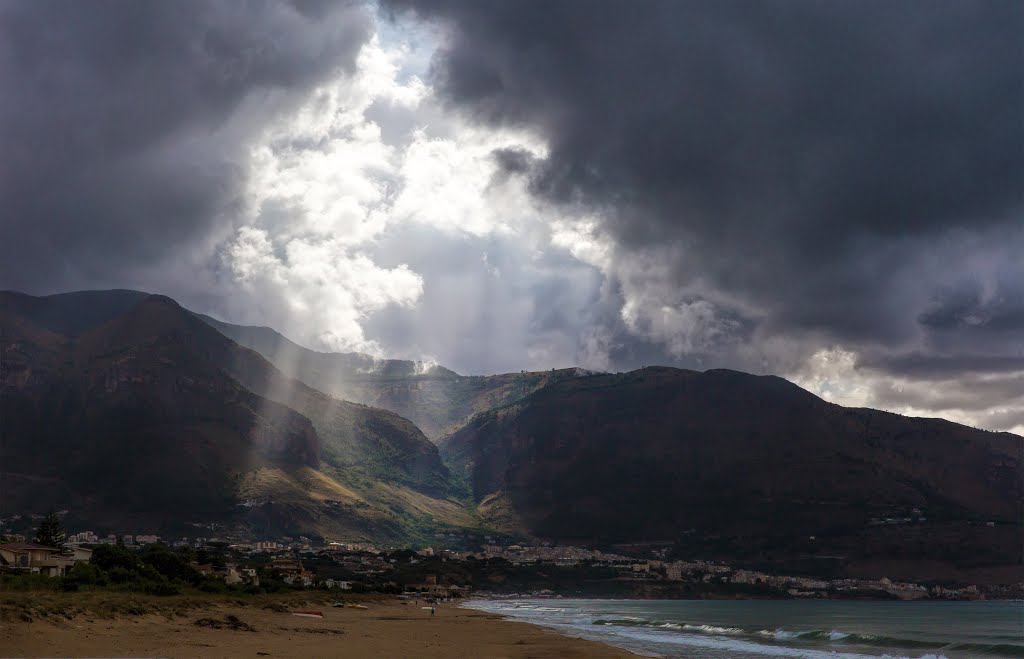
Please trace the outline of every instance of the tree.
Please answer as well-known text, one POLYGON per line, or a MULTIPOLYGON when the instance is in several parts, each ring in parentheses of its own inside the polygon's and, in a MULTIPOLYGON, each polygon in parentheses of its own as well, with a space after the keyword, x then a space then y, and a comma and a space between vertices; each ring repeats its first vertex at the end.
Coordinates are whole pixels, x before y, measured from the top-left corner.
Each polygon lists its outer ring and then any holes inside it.
POLYGON ((135 553, 122 546, 104 544, 95 547, 89 562, 108 573, 115 569, 119 569, 130 572, 137 572, 141 567, 141 561, 135 553))
POLYGON ((40 545, 57 548, 63 550, 66 536, 59 515, 54 512, 50 512, 41 522, 35 534, 34 542, 40 545))

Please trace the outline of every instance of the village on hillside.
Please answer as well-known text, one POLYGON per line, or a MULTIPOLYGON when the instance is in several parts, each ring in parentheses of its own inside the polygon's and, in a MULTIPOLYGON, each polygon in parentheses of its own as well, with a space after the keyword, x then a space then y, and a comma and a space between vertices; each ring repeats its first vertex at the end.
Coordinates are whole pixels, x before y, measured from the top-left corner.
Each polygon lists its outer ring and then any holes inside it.
MULTIPOLYGON (((356 592, 411 593, 437 598, 459 598, 475 593, 541 596, 623 596, 715 598, 857 598, 910 600, 927 599, 961 600, 1020 598, 1024 593, 1024 582, 995 586, 916 583, 886 579, 833 579, 777 574, 731 566, 719 561, 667 559, 665 547, 619 553, 568 545, 500 543, 498 538, 482 536, 478 545, 466 550, 380 546, 360 541, 334 541, 288 536, 249 541, 215 535, 164 537, 151 533, 99 534, 84 529, 46 542, 16 532, 0 535, 0 582, 26 574, 64 579, 73 588, 108 584, 118 578, 116 569, 106 581, 91 574, 85 566, 122 564, 133 556, 163 556, 154 564, 166 565, 169 555, 179 567, 173 577, 208 590, 234 588, 262 593, 284 588, 314 588, 356 592)), ((51 515, 48 522, 40 518, 40 530, 52 525, 51 533, 57 533, 59 515, 51 515)))

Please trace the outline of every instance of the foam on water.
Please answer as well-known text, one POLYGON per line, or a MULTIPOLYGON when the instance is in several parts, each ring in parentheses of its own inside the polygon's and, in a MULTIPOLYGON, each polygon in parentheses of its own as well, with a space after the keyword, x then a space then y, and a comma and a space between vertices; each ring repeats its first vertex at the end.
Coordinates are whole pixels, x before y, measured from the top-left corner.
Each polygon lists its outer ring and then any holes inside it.
MULTIPOLYGON (((650 642, 660 645, 667 644, 717 650, 732 655, 741 654, 774 657, 789 657, 803 659, 877 659, 878 655, 873 655, 833 650, 776 646, 766 645, 751 641, 741 639, 712 636, 699 636, 688 634, 657 634, 653 630, 649 632, 637 629, 628 629, 619 632, 619 636, 636 640, 650 642)), ((909 659, 909 657, 891 657, 889 659, 909 659)))
POLYGON ((685 602, 566 600, 551 602, 475 601, 467 606, 509 615, 513 618, 552 628, 569 635, 598 640, 636 652, 665 657, 682 656, 708 659, 774 657, 796 657, 808 659, 957 659, 965 657, 1024 657, 1024 645, 1015 644, 1017 628, 1012 609, 950 609, 937 606, 907 604, 901 609, 886 609, 889 604, 824 602, 813 604, 812 608, 794 609, 807 603, 765 602, 685 602), (1001 625, 964 623, 964 615, 987 622, 992 611, 1003 617, 1001 625), (793 627, 756 627, 747 624, 773 619, 793 623, 793 627), (814 622, 823 623, 819 628, 799 628, 814 622), (635 611, 653 615, 634 615, 635 611))

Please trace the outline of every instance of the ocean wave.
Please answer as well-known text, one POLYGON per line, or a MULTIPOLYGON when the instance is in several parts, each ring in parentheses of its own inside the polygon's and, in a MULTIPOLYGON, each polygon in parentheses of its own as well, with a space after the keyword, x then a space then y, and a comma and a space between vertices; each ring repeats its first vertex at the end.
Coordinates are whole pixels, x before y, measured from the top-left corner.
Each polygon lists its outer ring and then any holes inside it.
POLYGON ((730 626, 719 621, 682 620, 672 615, 657 614, 645 617, 609 611, 603 616, 585 604, 570 606, 561 611, 543 611, 545 603, 535 603, 526 610, 503 611, 521 619, 604 642, 625 643, 634 651, 656 651, 664 655, 666 647, 690 645, 696 648, 714 649, 716 655, 744 654, 769 657, 841 658, 944 659, 948 656, 963 657, 1015 657, 1024 659, 1024 646, 1015 636, 969 636, 944 640, 915 633, 869 634, 857 629, 852 620, 837 628, 747 628, 730 626))
POLYGON ((733 636, 734 635, 741 635, 745 633, 743 629, 732 627, 723 627, 705 624, 697 625, 683 624, 682 628, 687 631, 693 631, 702 633, 733 636))
MULTIPOLYGON (((741 628, 645 619, 634 617, 602 618, 593 621, 592 625, 638 628, 645 628, 693 633, 711 636, 748 637, 753 641, 769 641, 789 646, 804 647, 823 646, 837 648, 848 646, 875 647, 885 649, 927 650, 964 653, 972 655, 1010 657, 1024 657, 1024 646, 1008 643, 988 643, 946 642, 864 634, 838 630, 746 630, 741 628)), ((929 654, 922 657, 940 658, 942 654, 929 654)))
MULTIPOLYGON (((825 643, 832 645, 853 645, 886 648, 896 648, 912 650, 929 650, 954 651, 985 655, 1017 657, 1024 657, 1024 646, 1004 643, 981 643, 932 641, 891 636, 883 636, 831 630, 794 631, 778 629, 774 630, 759 630, 755 635, 784 642, 825 643)), ((923 655, 923 657, 937 657, 942 655, 923 655)))
MULTIPOLYGON (((643 643, 650 647, 664 648, 669 645, 675 645, 709 649, 729 655, 736 654, 807 659, 912 659, 906 655, 889 655, 882 658, 875 654, 865 654, 857 652, 852 648, 846 651, 837 648, 821 647, 795 647, 791 645, 771 644, 755 638, 729 637, 710 634, 674 634, 661 630, 632 627, 622 627, 617 629, 616 634, 621 640, 630 640, 643 643)), ((947 659, 942 655, 926 655, 927 659, 947 659)), ((925 659, 916 655, 913 659, 925 659)))
POLYGON ((1012 644, 958 643, 954 643, 944 648, 949 650, 968 653, 979 655, 988 655, 1004 657, 1024 657, 1024 645, 1012 644))
POLYGON ((596 625, 636 626, 641 627, 658 627, 667 624, 674 624, 678 625, 681 623, 667 623, 662 621, 646 619, 633 616, 623 616, 609 619, 600 618, 593 620, 591 624, 596 625))
POLYGON ((795 639, 800 636, 800 632, 789 631, 782 629, 778 629, 774 630, 758 630, 755 635, 780 641, 785 641, 795 639))

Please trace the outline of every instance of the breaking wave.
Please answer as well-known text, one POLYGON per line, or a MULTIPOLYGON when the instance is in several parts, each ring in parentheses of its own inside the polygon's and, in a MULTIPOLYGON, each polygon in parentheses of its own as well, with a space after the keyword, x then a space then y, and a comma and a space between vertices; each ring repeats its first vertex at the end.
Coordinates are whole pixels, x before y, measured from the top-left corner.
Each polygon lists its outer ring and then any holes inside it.
POLYGON ((464 605, 507 615, 570 635, 591 639, 650 656, 704 659, 728 657, 758 658, 777 657, 813 659, 947 659, 1024 658, 1024 637, 1020 634, 1019 611, 1010 603, 943 603, 925 607, 907 607, 902 604, 874 603, 814 603, 828 608, 810 610, 807 603, 773 603, 770 613, 756 602, 710 604, 680 601, 539 599, 476 600, 464 605), (778 620, 778 626, 771 626, 773 617, 778 620))
POLYGON ((671 630, 720 637, 745 637, 760 643, 767 642, 781 645, 812 648, 823 645, 837 650, 847 646, 890 648, 925 651, 934 650, 935 654, 924 654, 924 658, 942 659, 944 652, 965 653, 976 656, 1024 657, 1024 645, 1012 643, 974 643, 966 642, 952 643, 856 633, 839 630, 814 630, 758 629, 754 630, 731 627, 650 620, 633 617, 595 619, 592 625, 671 630))

